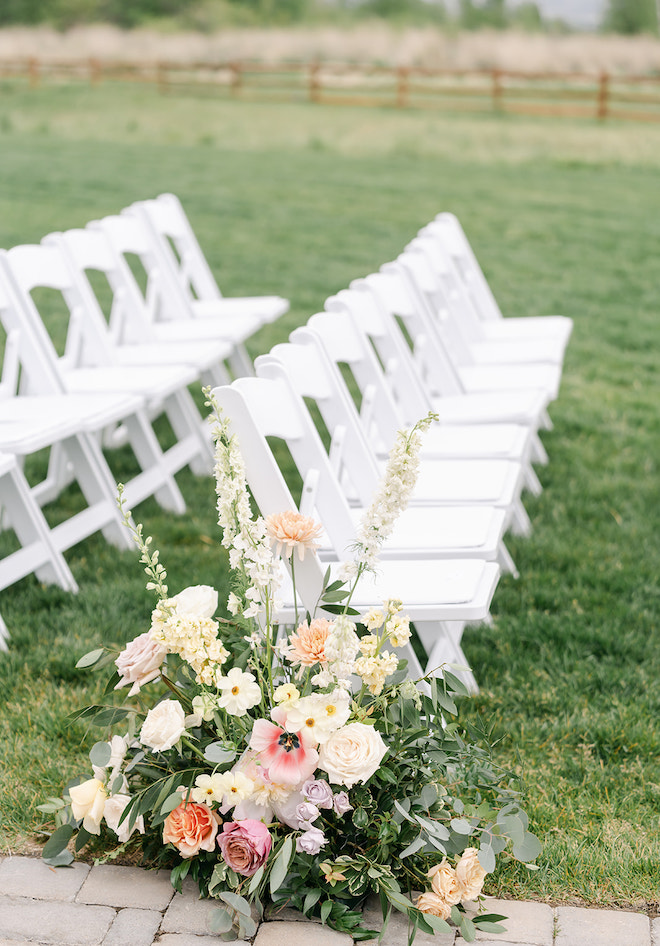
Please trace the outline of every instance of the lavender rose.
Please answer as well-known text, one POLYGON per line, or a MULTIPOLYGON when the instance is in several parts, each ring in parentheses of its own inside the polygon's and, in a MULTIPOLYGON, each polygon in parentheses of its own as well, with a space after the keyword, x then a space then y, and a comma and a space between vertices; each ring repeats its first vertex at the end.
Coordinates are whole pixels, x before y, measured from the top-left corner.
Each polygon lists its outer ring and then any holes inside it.
POLYGON ((336 793, 333 798, 333 806, 336 814, 340 816, 353 809, 353 807, 350 803, 347 792, 344 791, 336 793))
POLYGON ((272 842, 271 836, 266 826, 262 822, 250 819, 246 819, 240 822, 227 822, 223 824, 222 834, 218 835, 217 841, 224 861, 233 871, 244 876, 252 876, 266 861, 271 850, 272 842))
POLYGON ((312 855, 316 855, 320 850, 322 846, 326 843, 326 838, 322 831, 314 827, 311 827, 296 839, 296 849, 297 853, 304 853, 312 855))
POLYGON ((320 813, 319 808, 314 804, 307 802, 303 802, 297 806, 296 815, 301 827, 310 828, 313 822, 319 817, 320 813))
POLYGON ((322 779, 309 779, 303 784, 302 793, 306 800, 314 804, 319 808, 330 809, 333 807, 333 792, 328 782, 322 779))

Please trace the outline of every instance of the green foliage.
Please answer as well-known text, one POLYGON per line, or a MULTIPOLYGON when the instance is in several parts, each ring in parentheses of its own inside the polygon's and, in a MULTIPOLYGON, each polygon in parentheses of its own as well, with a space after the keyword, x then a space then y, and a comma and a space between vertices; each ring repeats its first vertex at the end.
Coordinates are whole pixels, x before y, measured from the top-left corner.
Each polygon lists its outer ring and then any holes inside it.
POLYGON ((634 34, 646 32, 658 33, 658 10, 655 0, 609 0, 604 20, 603 28, 607 31, 624 34, 634 34))

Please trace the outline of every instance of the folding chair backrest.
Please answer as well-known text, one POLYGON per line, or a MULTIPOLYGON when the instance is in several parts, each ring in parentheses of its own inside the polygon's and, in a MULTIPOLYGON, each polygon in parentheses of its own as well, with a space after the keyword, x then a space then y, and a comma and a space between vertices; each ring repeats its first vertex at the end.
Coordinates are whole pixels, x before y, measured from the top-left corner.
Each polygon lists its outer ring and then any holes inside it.
MULTIPOLYGON (((102 311, 95 302, 93 295, 89 298, 83 295, 74 278, 69 262, 59 248, 53 245, 19 245, 6 252, 5 258, 13 278, 21 308, 32 328, 44 340, 46 331, 42 318, 31 294, 37 288, 47 288, 59 292, 69 313, 64 350, 61 360, 62 367, 66 370, 81 367, 114 364, 113 353, 102 311)), ((34 385, 31 377, 31 394, 40 389, 34 385)), ((58 358, 55 347, 50 343, 51 352, 58 358)))
MULTIPOLYGON (((298 425, 295 410, 290 421, 283 412, 291 407, 291 391, 280 381, 264 378, 239 378, 231 384, 213 389, 213 394, 218 404, 228 417, 231 432, 236 435, 244 463, 248 485, 262 516, 297 509, 294 500, 269 446, 267 436, 284 437, 290 445, 301 441, 305 434, 298 425)), ((313 612, 321 592, 325 567, 314 553, 306 553, 303 562, 296 560, 295 567, 296 587, 305 608, 313 612)), ((315 475, 312 467, 307 478, 307 487, 313 490, 315 475)), ((308 516, 314 511, 303 507, 308 516)))
POLYGON ((426 232, 440 239, 447 253, 451 256, 457 271, 469 293, 479 318, 486 320, 499 319, 503 317, 500 309, 462 227, 457 217, 453 214, 445 212, 437 215, 435 219, 420 232, 426 232))
POLYGON ((161 253, 177 276, 179 284, 189 298, 212 300, 221 298, 222 294, 199 244, 179 199, 175 195, 166 193, 154 199, 137 202, 123 212, 127 214, 134 213, 140 216, 148 225, 161 253))
POLYGON ((365 437, 355 403, 337 367, 320 347, 301 344, 284 343, 273 347, 269 353, 256 359, 255 368, 259 377, 281 378, 294 389, 297 395, 316 406, 330 439, 328 454, 331 466, 344 493, 356 497, 359 505, 366 507, 370 503, 379 480, 379 471, 374 454, 365 437))
MULTIPOLYGON (((128 260, 131 256, 137 259, 143 270, 145 285, 141 291, 145 316, 150 324, 171 320, 179 320, 190 317, 189 300, 168 266, 163 261, 145 221, 136 214, 126 212, 93 221, 88 225, 90 229, 97 229, 103 232, 115 253, 122 257, 129 270, 128 260)), ((135 280, 135 286, 139 285, 139 281, 135 280)))
POLYGON ((7 251, 0 249, 0 325, 4 339, 4 353, 0 378, 0 398, 10 398, 26 390, 36 394, 63 393, 64 385, 57 368, 57 353, 45 327, 38 315, 30 312, 24 313, 16 298, 16 288, 12 270, 7 263, 7 251))

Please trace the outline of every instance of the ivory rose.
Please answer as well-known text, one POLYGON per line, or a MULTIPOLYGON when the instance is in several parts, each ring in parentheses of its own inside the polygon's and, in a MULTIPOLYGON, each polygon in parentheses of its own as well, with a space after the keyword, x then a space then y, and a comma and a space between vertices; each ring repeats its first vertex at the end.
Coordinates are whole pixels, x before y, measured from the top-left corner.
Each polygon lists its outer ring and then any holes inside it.
POLYGON ((293 550, 297 548, 299 560, 304 561, 305 550, 315 551, 319 546, 317 540, 322 532, 322 527, 313 518, 304 516, 297 511, 285 511, 278 514, 269 515, 266 519, 266 527, 268 535, 276 545, 276 555, 282 550, 286 558, 292 557, 293 550))
POLYGON ((77 820, 83 819, 83 828, 91 834, 100 835, 100 825, 103 817, 107 796, 103 783, 98 778, 93 778, 69 789, 73 817, 77 820))
POLYGON ((201 618, 212 618, 218 608, 218 592, 210 586, 202 585, 195 585, 187 588, 175 595, 171 600, 175 605, 177 613, 181 615, 188 614, 201 618))
POLYGON ((178 742, 185 729, 185 715, 181 704, 176 700, 164 700, 148 712, 140 733, 140 742, 154 750, 160 752, 169 750, 178 742))
POLYGON ((120 825, 119 823, 125 809, 132 799, 128 794, 116 794, 109 797, 105 803, 104 814, 105 821, 113 832, 117 835, 118 839, 121 843, 126 843, 135 830, 144 835, 144 820, 142 815, 138 817, 131 828, 129 828, 130 816, 125 819, 120 825))
POLYGON ((271 850, 272 842, 271 836, 266 826, 262 822, 250 819, 239 822, 224 823, 222 832, 218 838, 218 845, 225 863, 235 872, 244 876, 252 876, 266 861, 271 850))
POLYGON ((141 687, 158 677, 160 673, 160 669, 167 652, 158 642, 154 640, 149 632, 145 632, 129 642, 115 660, 116 667, 121 678, 114 689, 121 688, 132 683, 128 696, 132 696, 138 693, 141 687))
POLYGON ((451 906, 433 892, 425 892, 418 897, 417 904, 417 908, 422 912, 431 914, 445 920, 449 918, 451 914, 451 906))
POLYGON ((471 900, 478 896, 481 892, 486 872, 481 865, 478 859, 478 851, 474 848, 467 848, 463 853, 456 867, 456 879, 461 892, 461 900, 471 900))
POLYGON ((449 905, 457 905, 463 898, 462 891, 457 879, 456 872, 453 867, 445 860, 431 868, 428 875, 431 879, 432 891, 449 905))
POLYGON ((215 841, 218 829, 218 822, 215 815, 207 805, 184 801, 168 815, 164 823, 163 834, 163 844, 171 843, 176 847, 183 858, 188 858, 194 856, 201 850, 212 852, 215 848, 215 841))
POLYGON ((344 784, 348 789, 358 782, 365 782, 378 768, 388 748, 374 727, 359 723, 350 723, 333 733, 327 741, 319 749, 319 768, 327 772, 330 782, 334 784, 344 784))

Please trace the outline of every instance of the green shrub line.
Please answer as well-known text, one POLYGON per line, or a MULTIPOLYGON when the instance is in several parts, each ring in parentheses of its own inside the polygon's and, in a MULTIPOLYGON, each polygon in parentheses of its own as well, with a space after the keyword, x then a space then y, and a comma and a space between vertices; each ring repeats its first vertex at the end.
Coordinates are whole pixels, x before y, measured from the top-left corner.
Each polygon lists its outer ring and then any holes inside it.
MULTIPOLYGON (((87 91, 65 86, 26 93, 6 82, 0 104, 1 165, 0 246, 37 241, 51 230, 73 227, 159 192, 175 191, 183 203, 225 293, 279 293, 292 299, 289 314, 250 341, 252 355, 266 351, 322 306, 325 298, 393 257, 437 211, 451 209, 460 217, 506 314, 566 313, 575 319, 560 395, 551 410, 554 428, 542 435, 551 462, 538 470, 544 489, 540 497, 524 499, 533 523, 532 536, 507 541, 521 577, 502 577, 493 600, 493 626, 468 628, 463 644, 482 691, 461 709, 464 720, 499 736, 502 761, 520 770, 532 827, 545 844, 536 873, 508 863, 487 880, 489 894, 604 905, 657 904, 660 885, 660 716, 658 631, 660 413, 658 286, 660 279, 657 130, 601 129, 590 123, 391 115, 327 108, 321 120, 307 106, 263 106, 202 101, 182 96, 163 102, 141 89, 117 87, 87 91)), ((76 774, 88 776, 88 747, 104 735, 67 721, 67 714, 97 698, 94 677, 73 667, 80 656, 102 643, 120 645, 148 628, 151 604, 136 555, 117 552, 96 535, 66 554, 81 591, 76 597, 28 578, 1 592, 0 609, 10 629, 9 651, 0 658, 0 853, 37 852, 50 826, 35 807, 76 774)), ((226 595, 226 564, 215 525, 213 481, 184 473, 178 477, 189 511, 178 518, 145 501, 135 512, 161 551, 172 591, 194 583, 212 584, 226 595)), ((130 458, 121 453, 113 459, 118 477, 130 473, 130 458)), ((49 327, 61 342, 57 309, 46 308, 49 327)), ((78 500, 73 492, 60 498, 48 515, 78 500)))

